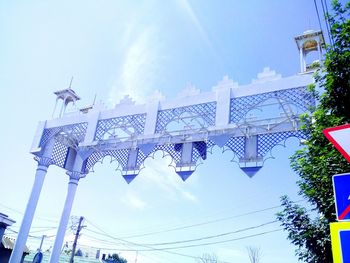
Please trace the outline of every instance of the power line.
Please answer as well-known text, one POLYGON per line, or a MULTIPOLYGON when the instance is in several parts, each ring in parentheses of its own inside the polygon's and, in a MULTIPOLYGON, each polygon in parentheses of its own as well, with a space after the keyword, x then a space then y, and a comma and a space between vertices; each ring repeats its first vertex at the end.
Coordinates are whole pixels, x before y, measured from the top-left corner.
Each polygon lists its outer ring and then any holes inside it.
MULTIPOLYGON (((86 236, 93 240, 109 245, 121 245, 130 248, 132 248, 132 246, 123 243, 119 243, 115 241, 109 241, 104 239, 100 239, 86 234, 83 235, 86 236)), ((114 251, 119 250, 114 248, 108 247, 110 248, 102 247, 89 247, 96 249, 100 249, 110 251, 114 251)), ((85 230, 88 231, 101 235, 105 236, 105 234, 102 234, 99 232, 94 231, 86 228, 85 230)), ((149 258, 153 261, 155 260, 148 255, 143 254, 145 253, 140 253, 138 254, 145 256, 143 257, 149 258)), ((171 262, 171 260, 167 259, 167 262, 171 262)), ((135 250, 133 250, 137 252, 139 251, 135 250)), ((226 263, 225 262, 222 262, 222 263, 226 263)), ((227 263, 229 263, 230 262, 226 262, 227 263)))
MULTIPOLYGON (((94 231, 90 229, 86 229, 86 230, 106 237, 123 243, 112 242, 104 239, 96 239, 96 240, 111 244, 116 244, 124 246, 132 247, 127 249, 119 248, 98 248, 108 250, 128 251, 149 252, 154 251, 158 251, 172 254, 196 259, 201 258, 194 256, 188 255, 172 251, 169 250, 186 248, 211 245, 215 244, 231 242, 235 241, 263 235, 283 230, 281 229, 277 229, 269 231, 262 232, 255 234, 240 237, 231 239, 205 243, 174 247, 158 248, 153 247, 152 245, 165 245, 171 242, 160 244, 142 244, 128 241, 111 235, 103 230, 99 227, 88 220, 85 220, 100 232, 94 231), (131 248, 134 246, 144 247, 146 249, 139 249, 131 248)), ((234 231, 230 231, 236 233, 250 230, 251 229, 258 228, 268 224, 272 224, 278 221, 271 221, 257 226, 251 227, 245 229, 241 229, 234 231)), ((276 206, 254 211, 247 213, 239 215, 233 217, 237 217, 268 210, 276 208, 281 207, 282 206, 276 206)), ((229 232, 217 235, 205 237, 199 239, 201 239, 218 237, 221 235, 228 235, 229 232)), ((198 241, 197 239, 195 240, 190 240, 176 241, 171 243, 189 242, 198 241)), ((296 202, 303 201, 300 200, 296 202)))
POLYGON ((322 27, 319 13, 317 5, 316 0, 314 0, 314 4, 318 20, 319 24, 320 30, 323 31, 322 27))
MULTIPOLYGON (((146 246, 160 246, 174 244, 188 243, 191 242, 200 241, 210 239, 217 238, 225 236, 243 232, 255 229, 278 222, 277 220, 273 220, 275 221, 266 222, 258 225, 240 229, 228 232, 218 234, 214 235, 201 237, 199 238, 184 240, 170 242, 154 243, 146 244, 148 243, 144 243, 141 245, 146 246)), ((102 239, 98 239, 94 237, 93 237, 95 240, 100 241, 111 244, 119 244, 123 245, 123 243, 115 243, 102 239)), ((89 229, 85 229, 88 231, 102 235, 104 235, 100 233, 89 229)))
MULTIPOLYGON (((29 234, 28 237, 39 239, 43 238, 41 237, 43 236, 34 236, 29 234)), ((5 229, 13 233, 18 234, 18 231, 13 230, 10 228, 5 229)), ((54 237, 57 235, 52 235, 50 236, 46 236, 50 238, 52 237, 54 237)))
POLYGON ((245 228, 237 230, 219 234, 215 235, 202 237, 193 239, 183 240, 170 242, 156 243, 145 244, 143 245, 154 246, 161 246, 165 245, 178 244, 192 242, 210 239, 221 237, 234 234, 243 232, 255 229, 268 225, 278 222, 275 220, 273 221, 267 222, 259 225, 245 228))
MULTIPOLYGON (((12 230, 11 228, 7 228, 6 230, 16 234, 18 234, 18 231, 12 230)), ((33 236, 29 234, 28 237, 37 238, 42 238, 38 236, 33 236)))
MULTIPOLYGON (((123 251, 161 251, 166 250, 181 249, 195 247, 202 246, 206 246, 215 244, 219 244, 231 242, 241 240, 263 235, 275 232, 282 231, 283 229, 279 228, 281 229, 276 229, 268 231, 262 232, 255 234, 250 235, 232 239, 224 240, 220 241, 212 242, 197 244, 181 246, 173 247, 159 248, 145 249, 125 250, 123 251)), ((119 250, 122 251, 124 250, 119 250)))
MULTIPOLYGON (((125 241, 127 240, 122 240, 122 241, 138 246, 145 247, 148 249, 123 249, 115 248, 115 250, 122 251, 164 251, 176 249, 190 248, 191 247, 206 246, 216 244, 226 243, 240 240, 249 238, 263 235, 280 231, 284 230, 280 228, 272 230, 268 231, 262 232, 256 234, 248 235, 236 238, 223 240, 219 241, 210 242, 197 244, 188 245, 172 247, 160 248, 154 248, 147 244, 138 244, 133 242, 125 241)), ((111 238, 115 239, 120 241, 120 239, 115 237, 113 237, 105 233, 106 234, 111 238)), ((267 223, 261 225, 260 227, 264 225, 269 224, 267 223)), ((254 227, 256 228, 260 226, 258 226, 254 227)))
MULTIPOLYGON (((158 251, 166 253, 180 256, 195 259, 200 259, 200 257, 193 256, 180 253, 172 251, 168 251, 164 249, 160 250, 161 249, 154 249, 153 247, 147 246, 128 241, 118 238, 114 237, 110 235, 106 232, 88 220, 85 221, 89 222, 92 225, 97 229, 104 233, 107 236, 113 239, 128 243, 129 244, 135 246, 139 246, 144 247, 149 249, 148 251, 158 251)), ((116 249, 114 250, 125 251, 142 251, 138 249, 129 250, 125 249, 116 249)), ((219 261, 221 263, 229 263, 231 262, 219 261)), ((124 246, 126 246, 125 244, 124 246)), ((148 250, 144 250, 146 251, 148 250)))
MULTIPOLYGON (((1 206, 13 212, 23 215, 25 213, 17 209, 12 208, 1 203, 0 202, 0 206, 1 206)), ((50 219, 46 217, 38 216, 36 216, 36 218, 42 220, 55 223, 59 223, 58 222, 57 220, 50 219)))
MULTIPOLYGON (((165 250, 184 248, 190 247, 194 247, 198 246, 215 244, 222 243, 239 240, 242 239, 255 236, 256 235, 252 235, 238 238, 212 242, 182 246, 173 247, 161 248, 155 248, 152 246, 159 246, 173 244, 191 242, 208 239, 215 238, 231 234, 238 233, 250 230, 259 228, 277 222, 277 220, 273 221, 272 221, 264 223, 259 225, 246 228, 228 232, 216 235, 210 236, 194 239, 178 241, 170 242, 166 243, 148 244, 144 244, 136 243, 121 239, 121 238, 114 237, 112 236, 100 229, 99 230, 109 237, 109 238, 128 243, 138 246, 150 248, 146 250, 138 250, 139 251, 165 250)), ((86 220, 87 222, 92 223, 90 221, 86 220)), ((125 245, 122 242, 121 245, 125 245)), ((262 232, 265 233, 270 233, 268 232, 262 232)), ((125 251, 129 251, 131 250, 127 250, 125 251)), ((132 251, 136 251, 136 250, 132 250, 132 251)), ((283 229, 278 229, 281 230, 283 229)))
POLYGON ((56 229, 56 227, 46 227, 48 228, 44 228, 40 230, 31 231, 30 233, 41 233, 56 229))
MULTIPOLYGON (((214 223, 225 221, 232 219, 246 216, 271 210, 282 207, 282 205, 277 205, 279 206, 274 206, 262 209, 249 212, 241 214, 231 216, 217 219, 203 222, 184 226, 167 229, 158 231, 151 232, 140 234, 125 236, 119 237, 122 238, 131 238, 140 237, 158 234, 187 229, 190 228, 201 226, 214 223)), ((303 200, 299 200, 295 202, 292 203, 297 203, 302 201, 303 200)))
POLYGON ((328 36, 330 41, 330 43, 333 47, 334 44, 332 36, 330 30, 330 28, 327 17, 327 13, 326 13, 324 4, 323 0, 320 0, 321 2, 322 9, 324 18, 325 18, 325 22, 328 36))
MULTIPOLYGON (((101 248, 99 249, 112 250, 117 250, 122 252, 125 251, 132 251, 145 252, 158 251, 190 258, 199 259, 200 257, 193 256, 180 253, 169 250, 186 248, 211 245, 215 244, 231 242, 235 241, 263 235, 284 230, 282 229, 277 229, 269 231, 262 232, 255 234, 244 236, 237 238, 212 242, 182 246, 162 248, 155 248, 149 244, 143 244, 132 242, 119 238, 112 236, 88 220, 85 220, 98 230, 101 232, 94 231, 90 229, 87 231, 93 232, 111 239, 116 240, 124 243, 119 243, 113 242, 106 240, 101 240, 105 243, 114 244, 118 244, 124 246, 130 247, 137 246, 146 248, 144 249, 129 249, 107 248, 101 248)), ((239 215, 233 217, 238 217, 251 214, 276 208, 283 206, 281 204, 280 206, 276 206, 254 211, 247 213, 239 215)), ((273 222, 271 221, 252 228, 258 228, 273 222)), ((242 230, 231 231, 234 232, 240 232, 250 230, 248 229, 240 229, 242 230)), ((292 203, 298 203, 304 200, 299 200, 292 203)), ((227 262, 221 262, 224 263, 229 263, 227 262)))

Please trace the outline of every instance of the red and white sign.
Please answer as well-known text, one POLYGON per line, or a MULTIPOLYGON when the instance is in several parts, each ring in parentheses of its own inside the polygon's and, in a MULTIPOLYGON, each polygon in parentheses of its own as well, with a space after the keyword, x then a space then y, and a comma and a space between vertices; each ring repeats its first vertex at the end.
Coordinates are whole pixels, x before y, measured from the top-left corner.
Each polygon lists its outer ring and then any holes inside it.
POLYGON ((343 125, 324 129, 323 133, 326 137, 335 147, 346 159, 349 163, 350 161, 350 124, 345 124, 347 125, 343 125))

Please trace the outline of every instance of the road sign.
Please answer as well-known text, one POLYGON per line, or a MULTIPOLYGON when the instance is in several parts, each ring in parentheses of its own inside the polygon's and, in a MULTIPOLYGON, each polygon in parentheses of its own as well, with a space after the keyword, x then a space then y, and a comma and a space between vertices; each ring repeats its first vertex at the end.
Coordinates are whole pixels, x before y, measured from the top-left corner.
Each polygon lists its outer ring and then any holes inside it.
POLYGON ((338 222, 330 224, 331 240, 332 245, 333 263, 350 263, 350 222, 338 222))
POLYGON ((350 124, 345 124, 347 125, 343 125, 324 129, 323 132, 326 137, 335 147, 346 159, 346 160, 350 162, 350 124))
POLYGON ((350 220, 350 173, 345 173, 343 174, 334 175, 333 178, 333 186, 335 199, 336 211, 337 218, 339 221, 343 221, 350 220))
POLYGON ((350 263, 350 229, 346 230, 344 230, 339 232, 340 238, 341 246, 343 261, 344 263, 348 262, 350 263))

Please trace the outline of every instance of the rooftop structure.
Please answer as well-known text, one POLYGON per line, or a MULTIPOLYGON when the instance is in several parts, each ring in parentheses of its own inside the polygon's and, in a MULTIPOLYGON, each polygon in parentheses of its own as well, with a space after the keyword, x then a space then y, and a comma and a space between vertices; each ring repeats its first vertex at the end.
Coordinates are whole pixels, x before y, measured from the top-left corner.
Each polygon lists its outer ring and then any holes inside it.
POLYGON ((308 30, 302 34, 295 37, 295 39, 300 55, 300 67, 301 73, 309 71, 312 71, 320 67, 322 59, 322 50, 325 44, 323 35, 322 31, 308 30), (310 52, 317 52, 317 60, 309 61, 308 62, 307 58, 310 52))

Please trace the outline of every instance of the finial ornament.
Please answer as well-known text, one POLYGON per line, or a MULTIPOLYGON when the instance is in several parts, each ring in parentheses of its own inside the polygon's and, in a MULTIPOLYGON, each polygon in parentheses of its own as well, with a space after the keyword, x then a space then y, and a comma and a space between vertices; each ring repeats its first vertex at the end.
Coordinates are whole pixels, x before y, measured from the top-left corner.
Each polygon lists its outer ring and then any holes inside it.
POLYGON ((71 79, 69 86, 69 89, 71 89, 72 83, 74 76, 72 76, 71 79))

